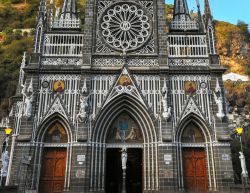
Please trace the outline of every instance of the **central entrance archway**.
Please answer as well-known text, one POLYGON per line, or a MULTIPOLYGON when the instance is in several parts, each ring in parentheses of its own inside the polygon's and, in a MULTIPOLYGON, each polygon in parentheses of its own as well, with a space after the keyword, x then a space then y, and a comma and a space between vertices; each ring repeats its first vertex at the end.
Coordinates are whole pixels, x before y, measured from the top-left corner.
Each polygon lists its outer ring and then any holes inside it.
MULTIPOLYGON (((142 167, 143 163, 142 162, 142 149, 140 148, 131 148, 127 149, 127 155, 128 155, 127 159, 126 180, 126 192, 129 193, 142 193, 143 184, 142 181, 142 176, 143 172, 142 167)), ((121 193, 122 191, 122 174, 121 153, 121 149, 119 148, 112 148, 106 150, 106 171, 105 192, 108 193, 112 192, 117 193, 121 193)))
MULTIPOLYGON (((141 148, 142 159, 143 167, 141 167, 141 178, 144 183, 139 183, 144 186, 139 191, 139 193, 143 191, 158 190, 159 186, 158 169, 158 162, 155 160, 158 159, 158 148, 156 130, 152 118, 143 104, 132 95, 125 94, 121 94, 110 101, 104 106, 96 119, 93 130, 91 130, 91 141, 93 145, 91 149, 92 158, 91 159, 90 186, 91 191, 105 191, 107 192, 108 187, 106 186, 109 181, 105 178, 109 178, 107 172, 111 172, 106 168, 109 167, 107 163, 109 159, 107 154, 109 148, 125 148, 129 151, 130 148, 141 148)), ((121 159, 117 153, 117 161, 121 159)))

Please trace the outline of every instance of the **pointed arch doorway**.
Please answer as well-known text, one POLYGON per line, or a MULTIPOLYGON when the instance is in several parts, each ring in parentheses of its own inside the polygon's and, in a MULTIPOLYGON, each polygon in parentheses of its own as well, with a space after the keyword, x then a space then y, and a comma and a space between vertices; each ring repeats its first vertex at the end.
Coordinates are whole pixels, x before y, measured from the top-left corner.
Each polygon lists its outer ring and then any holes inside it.
POLYGON ((112 124, 109 130, 107 137, 106 161, 105 186, 105 192, 108 193, 112 192, 121 193, 122 191, 122 182, 123 184, 122 171, 121 150, 124 146, 127 150, 126 178, 126 193, 142 193, 143 185, 143 150, 141 146, 142 140, 142 134, 138 125, 128 114, 123 113, 117 117, 112 124))
MULTIPOLYGON (((62 193, 63 189, 64 189, 65 175, 66 164, 67 156, 67 148, 63 147, 45 147, 43 150, 41 166, 41 172, 39 186, 39 193, 62 193)), ((49 128, 45 135, 44 139, 44 143, 67 143, 68 141, 68 137, 66 132, 64 128, 60 123, 56 122, 49 128)))
POLYGON ((185 128, 182 135, 181 139, 182 143, 187 144, 191 147, 182 147, 182 153, 183 175, 184 187, 187 193, 207 193, 208 191, 208 181, 207 177, 206 160, 206 155, 205 148, 200 147, 196 147, 195 143, 196 144, 205 142, 204 136, 202 132, 198 126, 192 122, 190 122, 185 128))

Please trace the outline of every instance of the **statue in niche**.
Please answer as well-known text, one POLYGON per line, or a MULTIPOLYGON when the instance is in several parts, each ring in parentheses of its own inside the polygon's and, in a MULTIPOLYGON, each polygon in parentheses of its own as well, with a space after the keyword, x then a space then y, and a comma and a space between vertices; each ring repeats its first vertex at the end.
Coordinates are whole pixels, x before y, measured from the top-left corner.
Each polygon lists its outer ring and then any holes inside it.
POLYGON ((218 92, 218 96, 214 93, 216 92, 213 92, 215 101, 218 107, 218 111, 217 115, 216 113, 217 117, 221 118, 225 116, 224 112, 223 111, 223 100, 221 92, 218 92))
POLYGON ((168 107, 167 100, 167 90, 163 93, 162 97, 163 111, 163 115, 162 113, 163 118, 169 119, 171 115, 171 107, 168 107))
POLYGON ((87 117, 86 109, 88 106, 88 101, 87 103, 88 97, 89 96, 85 96, 81 95, 80 98, 80 109, 78 115, 77 113, 77 118, 81 121, 87 117))
POLYGON ((123 147, 122 150, 121 157, 122 165, 122 169, 125 170, 126 170, 127 158, 127 151, 125 147, 123 147))
POLYGON ((8 172, 9 158, 8 151, 4 151, 2 154, 1 158, 2 160, 2 164, 1 175, 2 177, 6 177, 8 172))
POLYGON ((27 92, 26 91, 26 86, 24 85, 20 85, 22 86, 22 90, 21 92, 23 96, 23 110, 24 116, 27 116, 25 117, 30 118, 32 115, 32 106, 33 98, 33 94, 32 79, 31 82, 27 92))

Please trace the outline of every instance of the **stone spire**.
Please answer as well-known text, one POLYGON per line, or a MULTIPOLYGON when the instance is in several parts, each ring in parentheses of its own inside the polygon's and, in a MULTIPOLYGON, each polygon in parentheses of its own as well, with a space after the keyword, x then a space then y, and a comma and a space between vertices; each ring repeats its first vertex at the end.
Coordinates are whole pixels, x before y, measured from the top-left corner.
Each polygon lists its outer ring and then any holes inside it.
POLYGON ((206 22, 210 19, 212 20, 212 16, 210 6, 209 0, 204 0, 204 10, 205 14, 206 22))
POLYGON ((75 0, 64 0, 63 6, 61 14, 61 17, 59 18, 64 19, 76 19, 77 17, 77 13, 76 4, 75 0))
POLYGON ((64 1, 60 18, 55 18, 54 22, 53 23, 53 28, 56 29, 68 29, 70 30, 75 29, 79 29, 80 27, 80 21, 77 14, 76 1, 74 0, 64 0, 64 1))
POLYGON ((202 32, 204 32, 205 31, 204 26, 204 22, 202 17, 200 8, 200 4, 199 0, 196 0, 197 7, 198 21, 201 33, 202 32))
POLYGON ((41 17, 44 19, 46 15, 46 10, 47 12, 46 7, 46 1, 45 0, 41 0, 40 3, 38 13, 38 18, 41 17))
POLYGON ((197 31, 199 30, 199 26, 197 22, 191 19, 189 12, 188 6, 187 4, 187 0, 175 0, 174 3, 174 7, 173 20, 170 27, 171 31, 197 31))
POLYGON ((188 7, 187 2, 186 0, 175 0, 174 4, 174 8, 173 19, 175 21, 190 21, 190 16, 188 7))

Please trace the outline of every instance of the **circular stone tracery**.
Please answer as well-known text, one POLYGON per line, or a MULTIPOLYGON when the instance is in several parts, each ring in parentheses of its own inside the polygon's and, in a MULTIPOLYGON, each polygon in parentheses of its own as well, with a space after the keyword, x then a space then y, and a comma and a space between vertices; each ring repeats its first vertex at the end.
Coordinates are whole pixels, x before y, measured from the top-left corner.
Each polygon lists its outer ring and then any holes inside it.
POLYGON ((140 47, 147 41, 151 34, 150 23, 150 19, 138 5, 125 3, 127 4, 116 4, 112 6, 105 11, 102 16, 101 25, 101 34, 104 40, 113 48, 120 51, 123 50, 129 51, 134 50, 140 47))

